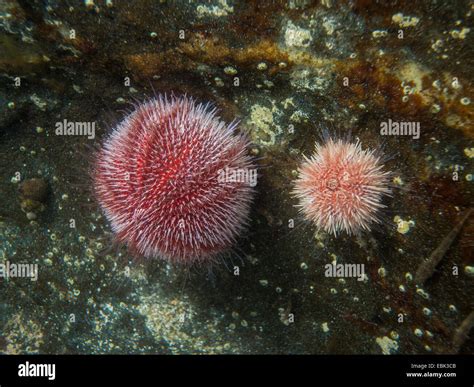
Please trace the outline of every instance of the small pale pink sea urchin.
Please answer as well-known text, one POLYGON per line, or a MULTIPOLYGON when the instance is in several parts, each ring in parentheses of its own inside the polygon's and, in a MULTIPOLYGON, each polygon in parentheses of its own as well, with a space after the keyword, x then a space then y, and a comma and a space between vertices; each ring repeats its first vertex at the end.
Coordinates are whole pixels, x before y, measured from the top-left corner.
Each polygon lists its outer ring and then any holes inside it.
POLYGON ((336 236, 341 232, 345 232, 350 235, 365 230, 370 230, 371 224, 380 222, 379 210, 385 206, 382 202, 383 196, 392 194, 389 186, 390 172, 384 171, 383 164, 380 157, 373 150, 363 149, 359 141, 354 143, 343 140, 330 138, 323 144, 317 143, 315 151, 310 158, 306 158, 300 167, 293 194, 299 199, 299 207, 305 218, 313 222, 316 227, 336 236))
POLYGON ((216 116, 216 109, 203 104, 198 104, 188 97, 166 97, 160 96, 139 105, 115 127, 98 152, 94 163, 93 178, 96 196, 119 242, 126 244, 130 250, 139 256, 161 258, 187 265, 199 262, 208 262, 232 247, 246 225, 253 195, 253 187, 246 182, 238 179, 219 179, 222 170, 250 170, 255 168, 252 158, 247 153, 248 142, 244 135, 235 133, 236 123, 227 124, 216 116))

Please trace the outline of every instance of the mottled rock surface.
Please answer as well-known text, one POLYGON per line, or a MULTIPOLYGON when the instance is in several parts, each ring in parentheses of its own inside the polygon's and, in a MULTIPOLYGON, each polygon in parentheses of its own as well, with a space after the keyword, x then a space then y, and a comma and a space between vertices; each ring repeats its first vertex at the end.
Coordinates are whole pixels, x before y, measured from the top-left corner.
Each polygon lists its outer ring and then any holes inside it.
MULTIPOLYGON (((468 1, 439 2, 301 1, 251 1, 215 0, 203 2, 146 1, 47 1, 0 0, 0 262, 39 264, 38 281, 22 278, 0 279, 0 353, 350 353, 365 354, 444 353, 453 351, 453 334, 474 308, 473 253, 473 220, 469 218, 428 281, 418 289, 412 280, 418 268, 473 205, 472 179, 474 150, 473 99, 473 8, 468 1), (248 133, 261 168, 250 229, 237 247, 233 259, 218 267, 184 270, 161 261, 134 260, 123 247, 113 247, 110 228, 95 202, 88 176, 95 146, 135 102, 159 93, 175 92, 215 103, 225 120, 240 119, 242 130, 248 133), (299 161, 313 150, 322 130, 358 137, 366 147, 384 146, 387 168, 395 173, 393 197, 385 204, 384 224, 358 237, 325 235, 303 221, 290 194, 299 161), (365 264, 366 279, 325 277, 326 263, 365 264), (380 135, 380 124, 389 120, 420 123, 420 137, 380 135), (95 123, 95 136, 64 136, 56 134, 56 123, 66 121, 95 123), (48 183, 49 196, 25 197, 30 179, 48 183), (19 195, 45 206, 41 213, 25 216, 19 195)), ((474 353, 473 338, 460 345, 460 353, 474 353)))

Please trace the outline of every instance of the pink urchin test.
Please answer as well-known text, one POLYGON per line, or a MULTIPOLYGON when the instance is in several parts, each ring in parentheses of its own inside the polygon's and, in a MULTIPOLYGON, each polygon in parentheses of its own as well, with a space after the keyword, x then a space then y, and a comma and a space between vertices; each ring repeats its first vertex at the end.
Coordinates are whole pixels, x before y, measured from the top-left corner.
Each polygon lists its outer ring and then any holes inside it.
POLYGON ((190 97, 159 96, 137 106, 135 110, 123 119, 106 139, 96 158, 93 175, 95 192, 99 203, 114 232, 116 240, 127 245, 130 250, 140 256, 153 258, 158 257, 186 265, 211 261, 218 255, 230 249, 246 226, 254 193, 253 187, 246 181, 235 179, 224 180, 219 178, 224 170, 255 170, 255 165, 247 150, 249 143, 244 135, 236 133, 237 122, 227 124, 216 116, 216 109, 207 104, 198 104, 190 97))
POLYGON ((373 224, 380 222, 379 211, 384 208, 383 197, 391 195, 390 182, 391 173, 384 170, 384 166, 380 156, 375 150, 363 149, 359 140, 353 142, 341 139, 328 138, 324 143, 316 143, 315 151, 310 158, 306 158, 300 167, 293 193, 299 200, 298 206, 306 219, 314 223, 316 227, 336 236, 342 232, 352 235, 364 230, 369 230, 373 224))

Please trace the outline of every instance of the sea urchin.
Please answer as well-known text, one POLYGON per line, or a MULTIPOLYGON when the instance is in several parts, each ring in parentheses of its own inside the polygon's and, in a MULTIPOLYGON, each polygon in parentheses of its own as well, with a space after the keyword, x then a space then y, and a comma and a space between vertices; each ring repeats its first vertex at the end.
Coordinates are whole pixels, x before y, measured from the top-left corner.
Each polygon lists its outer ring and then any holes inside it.
POLYGON ((323 144, 316 143, 316 149, 311 158, 306 158, 300 168, 293 193, 299 200, 299 207, 305 218, 313 222, 318 228, 335 235, 343 231, 350 235, 363 230, 369 230, 372 223, 381 221, 378 215, 379 210, 385 206, 382 202, 383 196, 391 194, 389 183, 390 172, 384 171, 380 156, 373 150, 364 150, 358 140, 354 143, 343 140, 330 138, 323 144))
POLYGON ((252 159, 247 153, 248 143, 245 136, 235 133, 236 123, 226 124, 216 116, 216 109, 203 104, 198 104, 188 97, 167 97, 160 96, 137 106, 135 110, 123 119, 107 138, 97 155, 94 165, 93 177, 96 196, 119 242, 127 244, 130 250, 140 256, 159 257, 175 262, 186 264, 209 261, 232 246, 246 224, 253 195, 253 186, 241 176, 246 176, 244 172, 256 172, 252 159), (241 171, 231 179, 222 179, 224 171, 241 171))

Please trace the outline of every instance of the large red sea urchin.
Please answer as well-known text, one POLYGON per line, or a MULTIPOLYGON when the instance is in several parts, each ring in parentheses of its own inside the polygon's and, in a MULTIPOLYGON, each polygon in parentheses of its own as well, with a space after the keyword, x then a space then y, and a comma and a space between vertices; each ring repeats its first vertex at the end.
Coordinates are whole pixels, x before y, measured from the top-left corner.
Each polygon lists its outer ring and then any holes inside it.
POLYGON ((121 121, 106 139, 95 160, 93 175, 95 192, 99 203, 111 225, 117 240, 128 245, 129 250, 140 256, 163 258, 173 262, 188 264, 212 261, 216 256, 232 247, 246 224, 254 191, 252 184, 242 178, 256 171, 252 159, 247 152, 248 142, 244 135, 235 133, 236 123, 226 124, 216 116, 216 109, 203 104, 197 104, 192 98, 159 96, 137 106, 135 110, 121 121), (233 176, 227 180, 221 176, 233 176), (228 171, 239 171, 235 175, 228 171))

